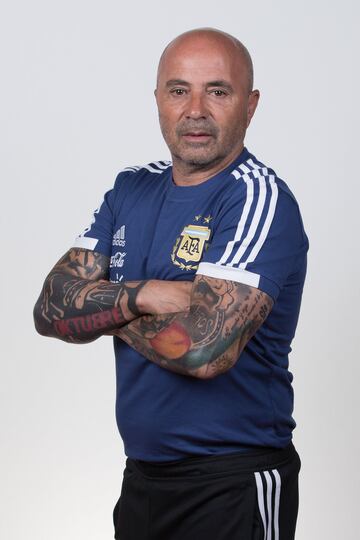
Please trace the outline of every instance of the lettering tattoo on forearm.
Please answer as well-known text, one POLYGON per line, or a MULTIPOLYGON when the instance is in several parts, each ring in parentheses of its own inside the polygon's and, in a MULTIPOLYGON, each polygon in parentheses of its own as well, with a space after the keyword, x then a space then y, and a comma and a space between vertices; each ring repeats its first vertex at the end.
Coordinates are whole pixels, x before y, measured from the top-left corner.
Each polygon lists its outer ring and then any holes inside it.
POLYGON ((150 360, 165 368, 175 372, 198 377, 210 378, 226 371, 236 362, 242 349, 271 311, 272 301, 269 296, 257 289, 235 282, 198 276, 195 280, 190 311, 187 313, 167 314, 155 316, 144 316, 112 332, 150 360))
POLYGON ((55 337, 69 342, 80 343, 92 341, 105 333, 130 321, 141 315, 136 306, 136 296, 146 281, 137 281, 120 284, 111 283, 104 278, 108 277, 109 258, 101 254, 81 249, 71 249, 55 266, 46 279, 44 286, 34 310, 34 316, 37 330, 42 334, 55 337))

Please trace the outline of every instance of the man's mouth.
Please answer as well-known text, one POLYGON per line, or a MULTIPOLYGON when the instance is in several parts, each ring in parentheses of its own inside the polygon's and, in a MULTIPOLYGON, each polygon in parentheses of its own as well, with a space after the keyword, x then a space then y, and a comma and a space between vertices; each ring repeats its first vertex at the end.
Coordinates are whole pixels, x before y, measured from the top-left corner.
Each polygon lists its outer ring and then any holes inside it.
POLYGON ((199 131, 200 132, 192 131, 184 134, 183 135, 184 138, 188 140, 199 141, 203 141, 208 139, 213 136, 210 133, 199 131))

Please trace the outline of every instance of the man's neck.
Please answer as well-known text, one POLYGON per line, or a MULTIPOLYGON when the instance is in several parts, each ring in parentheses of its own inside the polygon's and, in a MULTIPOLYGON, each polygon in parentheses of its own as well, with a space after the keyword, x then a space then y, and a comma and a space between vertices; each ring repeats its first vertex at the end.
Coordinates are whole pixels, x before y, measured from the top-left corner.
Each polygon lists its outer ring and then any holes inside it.
POLYGON ((222 160, 212 165, 201 167, 195 165, 191 165, 172 155, 173 166, 172 167, 173 180, 176 185, 183 186, 187 186, 196 185, 204 182, 223 170, 231 164, 242 151, 245 145, 240 146, 242 147, 236 149, 222 160))

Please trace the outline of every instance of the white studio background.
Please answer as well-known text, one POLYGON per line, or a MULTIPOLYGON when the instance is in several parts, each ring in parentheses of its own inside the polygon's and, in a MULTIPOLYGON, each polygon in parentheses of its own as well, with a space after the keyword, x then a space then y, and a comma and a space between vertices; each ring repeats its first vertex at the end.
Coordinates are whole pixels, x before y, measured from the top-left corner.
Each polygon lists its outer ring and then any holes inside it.
POLYGON ((2 233, 0 451, 0 537, 9 540, 96 540, 113 538, 112 509, 119 494, 124 462, 123 446, 117 432, 114 414, 115 386, 114 362, 111 339, 104 338, 85 346, 75 346, 38 336, 33 328, 32 309, 46 274, 90 220, 91 213, 122 167, 170 157, 158 127, 153 90, 158 59, 165 45, 178 34, 194 27, 213 26, 233 34, 247 45, 254 59, 256 87, 262 91, 261 101, 246 141, 249 149, 287 181, 299 201, 310 241, 309 266, 299 326, 289 364, 294 375, 296 428, 293 439, 302 459, 297 540, 355 538, 357 534, 358 463, 359 449, 358 399, 359 357, 356 341, 359 308, 358 281, 359 245, 356 241, 359 193, 357 163, 359 112, 358 31, 359 5, 355 0, 258 1, 136 2, 76 0, 57 2, 15 0, 1 3, 0 23, 1 87, 1 229, 2 233))

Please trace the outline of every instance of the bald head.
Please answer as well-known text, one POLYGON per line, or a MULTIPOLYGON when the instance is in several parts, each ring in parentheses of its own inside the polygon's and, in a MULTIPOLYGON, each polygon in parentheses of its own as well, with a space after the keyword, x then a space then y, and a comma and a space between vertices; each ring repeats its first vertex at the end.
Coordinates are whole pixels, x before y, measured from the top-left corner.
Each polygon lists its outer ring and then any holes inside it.
POLYGON ((206 47, 208 43, 209 45, 217 45, 233 57, 234 61, 238 63, 241 68, 242 76, 246 82, 248 92, 250 93, 253 88, 253 65, 251 57, 246 47, 235 37, 225 32, 212 28, 199 28, 191 30, 179 35, 166 46, 160 58, 157 73, 157 85, 164 64, 169 56, 173 57, 177 55, 181 55, 184 47, 194 45, 194 47, 206 47))

